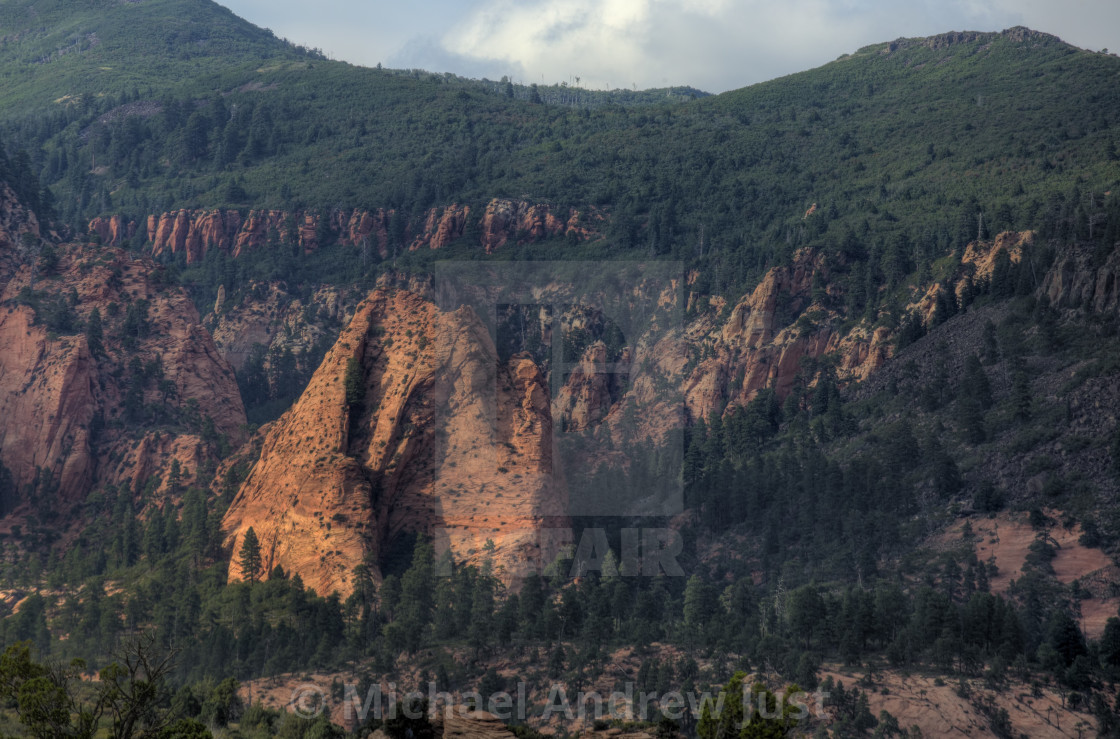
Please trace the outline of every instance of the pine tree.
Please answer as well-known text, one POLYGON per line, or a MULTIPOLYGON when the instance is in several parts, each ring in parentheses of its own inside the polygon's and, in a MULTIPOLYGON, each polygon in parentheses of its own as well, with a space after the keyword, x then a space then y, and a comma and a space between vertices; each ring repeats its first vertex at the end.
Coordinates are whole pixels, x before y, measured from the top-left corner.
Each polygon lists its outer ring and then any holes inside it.
POLYGON ((1014 268, 1007 250, 1001 247, 996 252, 993 258, 993 267, 990 279, 990 292, 992 296, 998 299, 1011 297, 1014 293, 1015 288, 1014 273, 1014 268))
POLYGON ((1014 373, 1012 381, 1012 393, 1013 405, 1016 419, 1023 421, 1030 420, 1032 403, 1030 379, 1025 369, 1020 368, 1014 373))
POLYGON ((170 466, 167 482, 169 493, 173 496, 177 495, 182 481, 182 471, 180 463, 177 459, 173 459, 170 466))
POLYGON ((993 400, 990 382, 979 358, 975 355, 970 355, 966 360, 964 378, 962 385, 963 393, 977 402, 982 410, 986 410, 991 407, 993 400))
POLYGON ((398 619, 403 630, 404 646, 410 653, 415 653, 423 644, 425 634, 431 621, 432 597, 434 589, 433 552, 431 544, 422 539, 418 539, 415 545, 412 563, 401 579, 401 590, 398 619))
POLYGON ((935 326, 944 323, 958 312, 958 303, 955 295, 942 286, 937 293, 934 313, 932 317, 931 324, 935 326))
POLYGON ((1110 451, 1111 461, 1111 467, 1114 474, 1120 478, 1120 425, 1119 423, 1113 435, 1113 439, 1110 451))
POLYGON ((104 354, 103 337, 103 331, 99 309, 95 307, 91 312, 87 320, 85 331, 88 347, 92 356, 97 357, 104 354))
POLYGON ((983 359, 985 364, 994 364, 1000 360, 1000 353, 996 325, 989 319, 985 324, 983 330, 983 359))
POLYGON ((348 406, 353 409, 360 405, 363 401, 364 396, 361 366, 357 358, 351 357, 347 362, 344 380, 345 396, 348 406))
POLYGON ((143 540, 143 550, 150 562, 154 562, 166 549, 165 529, 165 522, 163 514, 159 507, 155 506, 149 514, 143 540))
POLYGON ((379 593, 378 592, 380 601, 379 605, 381 614, 386 620, 391 622, 395 620, 397 616, 401 593, 401 588, 400 579, 395 575, 390 574, 384 577, 379 593))
POLYGON ((964 439, 971 444, 978 444, 983 442, 986 438, 983 413, 979 402, 974 397, 964 397, 960 399, 958 408, 959 422, 964 439))
POLYGON ((708 586, 699 576, 693 575, 689 579, 686 585, 684 596, 683 613, 684 626, 691 642, 694 637, 702 637, 712 614, 711 599, 708 586))
POLYGON ((1112 669, 1120 668, 1120 619, 1111 616, 1106 623, 1105 629, 1100 641, 1100 658, 1102 663, 1112 669))
POLYGON ((456 617, 456 605, 458 596, 455 591, 453 577, 441 577, 436 585, 434 596, 433 621, 434 635, 439 639, 447 639, 454 638, 458 633, 458 623, 456 617))
POLYGON ((814 630, 825 614, 825 605, 815 586, 811 585, 805 585, 793 591, 790 595, 788 613, 787 611, 788 624, 794 638, 803 638, 806 650, 811 647, 814 630))
POLYGON ((490 641, 493 623, 494 598, 490 580, 486 578, 480 578, 473 593, 471 613, 471 622, 468 635, 471 646, 474 647, 476 658, 482 650, 486 649, 490 641))
POLYGON ((258 580, 262 567, 262 560, 259 540, 254 530, 251 526, 246 532, 240 551, 239 563, 241 567, 243 577, 252 584, 258 580))
POLYGON ((1076 621, 1067 613, 1063 610, 1057 610, 1053 616, 1048 631, 1047 643, 1057 652, 1066 667, 1070 666, 1077 657, 1088 654, 1084 638, 1076 621))
POLYGON ((910 312, 903 316, 901 320, 897 337, 897 348, 900 350, 920 339, 925 335, 926 331, 921 318, 916 313, 910 312))

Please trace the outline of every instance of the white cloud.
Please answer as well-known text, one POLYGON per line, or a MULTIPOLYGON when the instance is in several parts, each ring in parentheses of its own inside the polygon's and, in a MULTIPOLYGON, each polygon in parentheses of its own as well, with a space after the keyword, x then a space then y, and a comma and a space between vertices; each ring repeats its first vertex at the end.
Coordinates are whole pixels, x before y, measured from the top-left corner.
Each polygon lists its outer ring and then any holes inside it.
MULTIPOLYGON (((651 30, 651 1, 647 0, 557 0, 523 3, 496 0, 476 10, 462 27, 450 30, 442 36, 444 45, 458 54, 495 58, 518 64, 530 74, 541 74, 549 84, 576 75, 599 71, 632 69, 644 63, 646 55, 641 43, 651 30)), ((535 77, 524 82, 539 81, 535 77)))
MULTIPOLYGON (((780 3, 759 0, 572 0, 480 0, 460 27, 448 29, 442 36, 443 46, 461 56, 503 60, 526 69, 527 81, 557 82, 578 75, 590 86, 653 86, 685 84, 720 91, 815 66, 870 43, 955 30, 997 30, 1022 22, 1045 31, 1062 25, 1083 27, 1086 18, 1099 11, 1103 19, 1120 16, 1120 5, 1111 0, 1080 0, 1081 9, 1071 16, 1064 7, 1047 0, 938 0, 901 4, 886 0, 786 0, 780 3)), ((1116 36, 1119 18, 1105 32, 1116 36)))
POLYGON ((419 69, 442 72, 449 71, 464 77, 479 79, 485 78, 496 80, 506 76, 516 79, 525 77, 525 73, 519 62, 515 60, 489 58, 484 56, 463 54, 448 49, 437 39, 427 36, 418 36, 413 38, 388 57, 385 63, 389 68, 404 69, 419 69))
POLYGON ((688 84, 718 92, 816 66, 868 44, 908 36, 922 36, 953 30, 998 30, 1020 24, 1061 36, 1065 41, 1088 48, 1120 50, 1120 3, 1115 0, 911 0, 633 0, 420 0, 407 4, 377 0, 325 0, 314 4, 301 0, 222 0, 237 12, 300 43, 317 46, 355 63, 414 67, 494 78, 506 73, 523 82, 559 82, 578 76, 585 87, 647 87, 688 84))

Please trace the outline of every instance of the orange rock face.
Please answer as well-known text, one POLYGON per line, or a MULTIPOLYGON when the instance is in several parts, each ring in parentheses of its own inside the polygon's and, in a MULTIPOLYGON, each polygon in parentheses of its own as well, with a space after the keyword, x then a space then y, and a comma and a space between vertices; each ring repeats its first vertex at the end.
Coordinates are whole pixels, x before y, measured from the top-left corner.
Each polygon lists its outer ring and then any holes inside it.
POLYGON ((994 268, 996 254, 1001 250, 1005 250, 1008 254, 1011 261, 1016 263, 1021 259, 1024 246, 1032 243, 1035 235, 1031 230, 1021 232, 1003 232, 999 234, 990 242, 973 242, 968 244, 961 260, 965 265, 973 265, 975 272, 975 277, 985 278, 990 277, 994 268))
MULTIPOLYGON (((184 253, 188 264, 200 260, 210 249, 220 249, 236 256, 268 245, 272 239, 281 244, 297 243, 307 254, 318 248, 320 213, 254 209, 243 217, 237 210, 180 210, 147 217, 145 234, 153 255, 184 253)), ((592 227, 583 225, 580 213, 572 209, 562 218, 553 213, 549 205, 494 199, 488 204, 483 215, 472 219, 470 206, 456 204, 429 210, 421 223, 404 234, 409 249, 440 249, 463 237, 473 221, 481 228, 480 245, 490 252, 510 242, 523 243, 569 234, 580 240, 592 239, 596 234, 592 227)), ((394 211, 384 209, 368 210, 334 210, 325 216, 340 245, 376 249, 381 258, 389 256, 389 223, 394 211)), ((94 218, 88 225, 88 233, 97 234, 103 244, 117 246, 135 234, 138 226, 119 215, 94 218)), ((593 222, 602 221, 602 215, 594 213, 593 222)))
POLYGON ((45 328, 33 326, 34 314, 30 308, 22 306, 0 311, 0 341, 5 348, 0 358, 0 412, 6 420, 0 429, 0 457, 20 488, 33 484, 41 467, 51 470, 63 498, 78 500, 92 483, 96 470, 96 462, 92 453, 90 428, 98 405, 94 396, 96 384, 96 367, 83 336, 71 337, 48 343, 45 328))
MULTIPOLYGON (((630 337, 618 360, 609 364, 605 344, 593 341, 565 378, 553 401, 541 371, 528 355, 518 354, 499 367, 489 336, 471 312, 444 313, 411 291, 379 289, 360 306, 297 404, 268 430, 260 458, 226 516, 227 544, 235 550, 250 525, 262 540, 267 568, 282 565, 322 592, 349 592, 352 567, 368 558, 376 561, 403 532, 425 532, 466 560, 480 555, 488 539, 494 540, 497 561, 507 573, 537 555, 540 531, 550 517, 564 514, 562 483, 551 473, 553 424, 590 441, 608 433, 614 440, 663 442, 667 431, 747 403, 766 387, 785 397, 804 372, 803 359, 834 355, 840 379, 861 380, 890 357, 890 334, 863 324, 840 333, 841 317, 813 302, 814 274, 828 284, 822 259, 804 250, 790 266, 772 269, 753 291, 720 317, 720 301, 679 330, 630 337), (344 379, 351 358, 360 365, 364 399, 356 412, 348 410, 344 379)), ((589 443, 589 466, 614 459, 589 443)), ((230 577, 241 576, 234 562, 230 577)), ((433 223, 447 214, 432 214, 433 223)))
MULTIPOLYGON (((887 360, 891 351, 888 331, 860 325, 842 335, 836 328, 840 317, 812 302, 813 275, 824 268, 817 257, 809 251, 801 251, 790 266, 771 269, 755 289, 736 304, 723 323, 710 314, 689 324, 681 336, 665 338, 649 354, 656 372, 682 389, 689 420, 701 420, 749 402, 764 388, 773 388, 781 398, 789 394, 806 358, 815 359, 827 354, 836 355, 840 379, 861 380, 887 360)), ((639 375, 635 381, 635 392, 653 395, 651 379, 639 375)), ((640 353, 635 364, 643 364, 640 353)))
POLYGON ((380 209, 372 212, 356 209, 344 223, 341 211, 338 215, 337 231, 344 235, 345 243, 360 247, 371 246, 377 249, 378 254, 383 258, 388 257, 388 230, 389 218, 393 212, 380 209))
MULTIPOLYGON (((250 526, 260 538, 266 569, 281 565, 321 593, 350 593, 352 568, 370 555, 374 561, 405 532, 423 532, 460 559, 479 560, 488 541, 494 541, 493 556, 499 572, 512 578, 526 565, 540 566, 540 530, 549 524, 563 525, 566 499, 554 476, 548 394, 534 362, 520 355, 500 366, 490 335, 470 310, 445 313, 415 293, 377 290, 361 305, 295 405, 268 430, 259 459, 231 505, 224 522, 228 543, 235 551, 250 526), (353 359, 360 373, 360 402, 348 405, 345 376, 353 359)), ((231 564, 230 578, 242 577, 236 561, 231 564)))
POLYGON ((512 240, 516 243, 535 241, 551 236, 563 235, 570 231, 580 234, 579 219, 578 213, 573 211, 566 222, 557 218, 548 206, 504 199, 495 199, 490 201, 481 219, 481 241, 487 253, 491 253, 512 240))
POLYGON ((238 256, 250 250, 264 246, 268 240, 271 231, 279 235, 288 231, 285 227, 292 216, 280 211, 251 211, 236 235, 234 241, 233 256, 238 256))
POLYGON ((125 222, 122 216, 114 215, 108 218, 96 217, 88 224, 88 231, 92 234, 96 234, 102 243, 116 246, 121 244, 123 240, 132 238, 137 230, 137 224, 133 221, 125 222))
POLYGON ((440 211, 436 209, 429 210, 424 226, 416 238, 409 247, 410 251, 422 248, 440 249, 446 246, 463 236, 470 212, 469 206, 452 205, 440 211))
MULTIPOLYGON (((0 412, 6 420, 0 427, 0 459, 22 488, 51 489, 63 505, 82 500, 93 485, 126 482, 138 487, 152 474, 163 473, 172 458, 179 458, 184 481, 189 481, 201 462, 214 454, 198 436, 181 430, 209 415, 217 432, 238 443, 246 420, 231 367, 222 359, 183 290, 165 287, 158 279, 158 266, 148 260, 136 260, 121 250, 60 245, 58 266, 51 278, 33 284, 42 302, 60 298, 71 302, 75 321, 87 320, 95 307, 102 317, 103 335, 101 351, 93 350, 83 332, 52 334, 28 305, 16 305, 15 297, 33 282, 31 259, 6 258, 0 299, 8 306, 0 310, 0 412), (146 332, 121 337, 128 305, 146 305, 146 332), (141 379, 136 373, 143 365, 150 368, 141 379), (165 422, 176 430, 158 431, 165 422), (131 403, 133 416, 125 409, 131 403)), ((12 257, 10 244, 0 247, 12 257)))

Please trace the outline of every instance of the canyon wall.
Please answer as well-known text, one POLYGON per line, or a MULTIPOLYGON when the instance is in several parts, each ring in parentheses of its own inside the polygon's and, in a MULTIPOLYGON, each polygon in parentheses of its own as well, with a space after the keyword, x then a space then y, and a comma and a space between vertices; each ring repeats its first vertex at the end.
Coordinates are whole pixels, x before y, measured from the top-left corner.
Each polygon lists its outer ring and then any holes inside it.
POLYGON ((234 209, 179 210, 130 221, 120 214, 94 218, 88 225, 88 232, 104 245, 118 246, 131 239, 142 238, 153 256, 182 253, 188 265, 202 259, 209 250, 218 249, 236 256, 271 245, 295 245, 307 254, 319 248, 323 232, 342 245, 374 250, 384 260, 400 249, 440 249, 466 236, 490 253, 511 243, 524 244, 562 235, 580 241, 595 238, 602 226, 603 216, 593 209, 586 216, 577 210, 505 199, 492 199, 480 211, 456 204, 430 209, 414 222, 400 224, 395 245, 390 237, 395 210, 335 209, 323 215, 310 211, 251 210, 244 214, 234 209))
MULTIPOLYGON (((488 555, 506 580, 516 576, 525 566, 540 567, 542 555, 541 529, 565 525, 565 490, 552 469, 552 432, 547 393, 537 366, 522 355, 500 364, 488 332, 468 309, 445 313, 417 294, 398 290, 376 290, 361 304, 296 404, 268 429, 259 460, 239 491, 224 520, 228 544, 235 552, 251 526, 260 539, 266 570, 280 565, 320 592, 351 592, 353 566, 364 561, 376 563, 399 537, 422 532, 463 560, 478 562, 488 555)), ((234 580, 243 576, 235 557, 229 575, 234 580)))
POLYGON ((172 458, 179 461, 184 482, 190 482, 203 461, 216 459, 218 436, 235 445, 244 438, 245 416, 231 366, 221 357, 184 290, 164 283, 161 268, 149 259, 137 259, 120 249, 41 243, 33 219, 17 212, 10 203, 0 203, 0 368, 0 461, 11 473, 23 505, 42 506, 47 497, 55 510, 83 500, 93 486, 124 483, 137 489, 158 474, 163 487, 172 458), (17 236, 9 226, 16 219, 22 224, 17 236), (89 329, 99 321, 100 331, 89 329))

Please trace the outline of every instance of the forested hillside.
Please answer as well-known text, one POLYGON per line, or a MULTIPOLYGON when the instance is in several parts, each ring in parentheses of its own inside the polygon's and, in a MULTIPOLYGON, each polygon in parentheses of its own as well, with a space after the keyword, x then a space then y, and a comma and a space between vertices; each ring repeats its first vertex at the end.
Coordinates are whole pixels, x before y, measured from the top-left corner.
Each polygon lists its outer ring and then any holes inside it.
MULTIPOLYGON (((204 0, 69 3, 10 0, 0 7, 0 195, 0 408, 0 635, 10 648, 0 663, 1 732, 82 736, 80 702, 123 701, 115 686, 137 684, 110 667, 96 686, 78 678, 134 648, 169 655, 142 719, 160 736, 337 736, 344 730, 267 709, 237 682, 327 680, 330 705, 341 706, 341 682, 499 691, 525 680, 531 709, 517 736, 535 739, 549 686, 736 691, 749 671, 770 688, 824 686, 831 695, 824 718, 763 725, 778 735, 921 736, 879 709, 910 675, 951 690, 977 730, 999 737, 1049 730, 1029 701, 1060 707, 1061 725, 1120 735, 1115 682, 1120 672, 1120 384, 1120 60, 1026 29, 905 39, 869 46, 819 68, 713 97, 696 90, 596 91, 353 66, 287 43, 204 0), (489 347, 469 311, 439 313, 431 303, 433 263, 443 260, 676 260, 681 324, 655 343, 644 325, 627 337, 594 312, 554 317, 537 304, 510 308, 510 329, 489 347), (624 473, 681 484, 684 509, 673 517, 570 516, 573 540, 601 531, 611 552, 596 563, 568 548, 527 578, 508 575, 511 520, 530 527, 564 486, 608 491, 624 473), (636 577, 622 555, 627 528, 675 531, 685 576, 636 577), (471 551, 437 554, 438 507, 461 498, 474 507, 471 551), (532 477, 552 452, 552 435, 575 428, 592 454, 545 486, 532 477), (476 422, 469 389, 488 361, 500 367, 502 422, 476 422), (436 357, 463 357, 454 392, 432 401, 436 357), (680 397, 679 427, 629 436, 617 430, 658 424, 657 401, 680 397), (447 443, 461 453, 437 490, 428 459, 447 443), (559 342, 581 367, 553 367, 548 340, 559 342), (630 364, 621 380, 605 380, 595 363, 630 364), (44 713, 40 688, 74 709, 44 713), (492 470, 474 466, 479 448, 504 460, 492 470), (461 425, 436 432, 437 408, 461 425), (859 674, 859 687, 836 685, 843 670, 859 674), (682 462, 666 452, 665 439, 681 440, 682 462)), ((724 738, 728 731, 697 705, 674 721, 624 726, 660 737, 724 738)), ((371 721, 346 725, 355 736, 432 737, 431 725, 371 721)), ((926 696, 906 704, 930 736, 926 696)))
POLYGON ((696 261, 716 294, 740 292, 793 246, 860 243, 867 252, 901 248, 928 262, 984 232, 1042 227, 1077 214, 1092 222, 1115 175, 1118 59, 1073 48, 1050 36, 1018 28, 1002 34, 959 34, 873 46, 811 71, 689 103, 591 106, 533 103, 502 88, 448 77, 358 68, 285 45, 209 4, 153 0, 96 13, 54 11, 64 24, 20 2, 6 5, 0 28, 21 41, 5 47, 7 73, 28 82, 9 87, 11 100, 1 113, 10 150, 26 150, 64 221, 81 230, 92 216, 122 212, 135 219, 180 208, 391 209, 415 227, 429 208, 465 203, 479 213, 491 197, 507 197, 610 212, 609 243, 598 253, 670 256, 696 261), (104 39, 78 54, 50 55, 77 36, 104 39), (126 29, 160 28, 137 45, 126 29))

